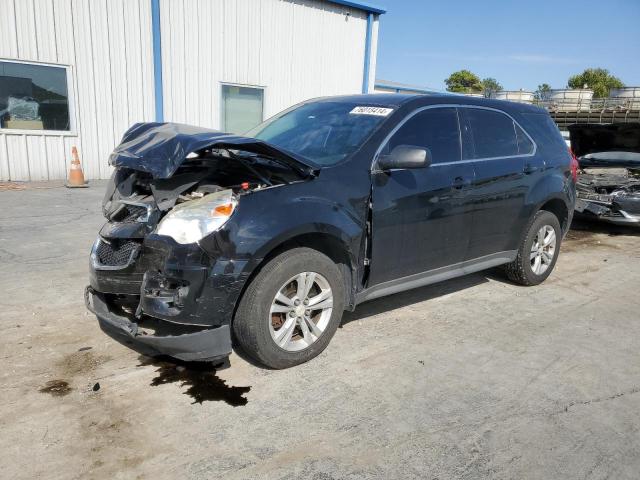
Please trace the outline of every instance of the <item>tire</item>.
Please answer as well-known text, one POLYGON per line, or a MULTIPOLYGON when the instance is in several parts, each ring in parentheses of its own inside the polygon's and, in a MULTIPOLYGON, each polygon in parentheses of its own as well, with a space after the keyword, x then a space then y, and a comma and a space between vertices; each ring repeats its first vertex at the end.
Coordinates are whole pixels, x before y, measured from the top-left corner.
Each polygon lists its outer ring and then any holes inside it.
POLYGON ((324 254, 309 248, 295 248, 284 252, 267 263, 249 284, 237 308, 233 323, 233 330, 236 342, 246 354, 264 365, 276 369, 288 368, 308 361, 322 352, 327 346, 339 325, 344 310, 345 294, 343 276, 337 265, 324 254), (306 284, 311 284, 309 293, 301 300, 298 295, 306 284), (328 289, 332 297, 332 303, 327 299, 328 289), (301 304, 305 313, 301 313, 301 304), (314 309, 315 305, 322 309, 314 309))
MULTIPOLYGON (((531 286, 541 284, 551 273, 557 260, 560 249, 562 234, 560 224, 558 219, 555 215, 548 211, 540 210, 534 216, 530 222, 523 238, 520 243, 516 259, 512 262, 505 265, 505 271, 508 278, 514 282, 526 286, 531 286), (551 228, 555 237, 555 242, 552 254, 548 248, 539 245, 537 238, 543 227, 551 228), (534 245, 538 245, 538 253, 541 247, 546 252, 546 256, 539 253, 537 255, 540 259, 542 266, 546 265, 545 269, 538 267, 538 272, 535 271, 536 265, 536 261, 533 257, 535 248, 534 245), (547 261, 550 255, 552 260, 547 261)), ((550 233, 547 229, 547 234, 550 233)), ((550 238, 545 236, 546 239, 550 238)))

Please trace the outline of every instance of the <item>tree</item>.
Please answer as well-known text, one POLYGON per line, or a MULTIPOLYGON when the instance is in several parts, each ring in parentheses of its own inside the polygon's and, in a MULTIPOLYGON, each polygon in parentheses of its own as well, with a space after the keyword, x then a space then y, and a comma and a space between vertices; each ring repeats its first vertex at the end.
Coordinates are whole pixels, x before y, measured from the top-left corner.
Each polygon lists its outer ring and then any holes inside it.
POLYGON ((610 74, 607 69, 599 68, 588 68, 581 73, 570 77, 568 81, 568 86, 571 88, 583 88, 586 84, 589 89, 594 90, 594 98, 608 97, 610 89, 624 87, 624 83, 618 78, 610 74))
POLYGON ((483 89, 482 83, 479 77, 473 73, 467 70, 461 70, 451 74, 445 81, 448 91, 460 93, 480 93, 483 89))
POLYGON ((539 101, 541 101, 546 100, 549 94, 549 93, 552 89, 550 85, 546 83, 545 83, 538 85, 537 89, 534 93, 534 98, 539 101))
POLYGON ((483 92, 485 98, 489 98, 495 93, 503 90, 503 86, 494 78, 489 77, 482 80, 483 92))

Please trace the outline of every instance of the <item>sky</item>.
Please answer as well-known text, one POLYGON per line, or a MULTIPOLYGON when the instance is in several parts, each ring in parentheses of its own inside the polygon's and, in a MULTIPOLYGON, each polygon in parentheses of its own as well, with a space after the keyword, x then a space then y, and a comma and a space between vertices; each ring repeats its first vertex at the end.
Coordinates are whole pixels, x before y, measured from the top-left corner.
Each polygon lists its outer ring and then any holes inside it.
POLYGON ((578 73, 589 67, 603 67, 618 77, 628 86, 640 86, 640 0, 538 0, 534 1, 478 0, 381 0, 370 2, 386 8, 388 12, 380 17, 376 78, 444 90, 444 79, 456 70, 469 69, 481 78, 495 77, 506 90, 535 90, 539 84, 548 83, 553 88, 565 88, 570 75, 578 73))

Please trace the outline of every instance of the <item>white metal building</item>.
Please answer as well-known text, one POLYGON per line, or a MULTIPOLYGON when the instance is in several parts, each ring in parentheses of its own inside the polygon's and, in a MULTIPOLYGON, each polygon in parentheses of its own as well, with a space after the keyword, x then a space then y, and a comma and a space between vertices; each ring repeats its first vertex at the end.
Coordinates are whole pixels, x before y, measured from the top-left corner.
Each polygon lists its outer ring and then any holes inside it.
POLYGON ((0 0, 0 180, 45 180, 66 178, 72 146, 77 145, 87 179, 106 178, 110 175, 107 157, 131 123, 143 121, 174 121, 239 133, 296 102, 319 96, 373 91, 379 15, 385 10, 358 1, 284 0, 0 0))

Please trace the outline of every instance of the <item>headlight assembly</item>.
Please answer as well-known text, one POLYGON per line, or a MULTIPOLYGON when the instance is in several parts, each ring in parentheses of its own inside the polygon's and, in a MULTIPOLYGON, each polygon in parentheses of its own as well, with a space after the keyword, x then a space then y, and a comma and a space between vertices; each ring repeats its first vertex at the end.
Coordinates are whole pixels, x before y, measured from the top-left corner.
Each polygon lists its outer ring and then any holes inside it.
POLYGON ((205 236, 219 229, 230 217, 235 209, 237 202, 230 189, 206 195, 200 199, 190 201, 177 205, 159 223, 156 234, 171 236, 177 243, 184 244, 197 242, 205 236))

